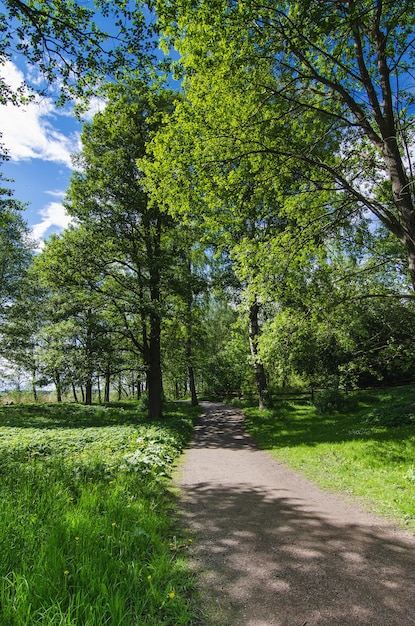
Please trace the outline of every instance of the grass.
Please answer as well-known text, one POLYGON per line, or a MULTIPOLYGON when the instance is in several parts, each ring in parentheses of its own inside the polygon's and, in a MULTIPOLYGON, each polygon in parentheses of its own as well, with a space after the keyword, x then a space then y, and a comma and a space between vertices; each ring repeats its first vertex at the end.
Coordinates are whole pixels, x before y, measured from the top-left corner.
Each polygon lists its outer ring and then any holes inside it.
POLYGON ((191 599, 192 581, 186 566, 186 541, 175 527, 174 506, 166 478, 192 431, 192 422, 198 412, 186 405, 170 405, 165 421, 157 423, 147 423, 134 404, 105 407, 86 407, 78 405, 41 404, 1 407, 0 412, 0 622, 3 626, 55 625, 64 626, 96 626, 181 625, 194 624, 194 605, 191 599))
POLYGON ((270 450, 275 457, 303 474, 325 489, 346 494, 359 499, 366 508, 407 529, 415 530, 415 386, 368 393, 355 393, 354 409, 346 413, 333 412, 322 415, 308 402, 301 398, 277 401, 273 410, 245 409, 247 429, 261 448, 270 450))

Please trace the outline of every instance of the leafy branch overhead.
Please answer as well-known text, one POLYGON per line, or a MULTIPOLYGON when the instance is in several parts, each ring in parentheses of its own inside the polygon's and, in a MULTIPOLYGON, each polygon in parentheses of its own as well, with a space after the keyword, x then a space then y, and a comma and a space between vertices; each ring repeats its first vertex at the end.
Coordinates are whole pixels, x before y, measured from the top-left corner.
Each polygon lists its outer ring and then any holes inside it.
MULTIPOLYGON (((39 73, 43 84, 39 91, 45 92, 53 82, 58 91, 60 104, 70 99, 88 98, 96 94, 98 89, 108 80, 118 80, 123 74, 140 73, 147 76, 152 72, 151 65, 155 62, 153 32, 150 12, 144 13, 142 3, 127 3, 123 0, 103 1, 88 4, 74 0, 67 2, 63 0, 26 0, 4 0, 3 12, 0 16, 0 29, 2 36, 0 43, 0 66, 17 54, 23 55, 29 65, 39 73)), ((2 76, 0 82, 0 101, 18 103, 24 99, 24 90, 14 90, 2 76)), ((34 82, 31 86, 38 90, 34 82)))
MULTIPOLYGON (((407 256, 411 281, 415 286, 415 217, 411 147, 413 142, 414 98, 412 86, 414 55, 414 14, 412 2, 399 3, 368 0, 335 3, 331 1, 233 2, 218 2, 213 9, 208 1, 169 3, 160 1, 157 5, 165 37, 181 53, 180 64, 187 101, 177 115, 176 136, 202 137, 207 146, 190 147, 191 158, 187 153, 188 167, 200 170, 219 158, 211 151, 223 144, 222 167, 234 169, 248 162, 252 180, 259 180, 267 170, 266 190, 275 188, 283 172, 301 181, 303 167, 309 172, 307 190, 319 190, 329 184, 363 212, 369 210, 400 242, 407 256)), ((300 202, 296 203, 296 217, 308 209, 300 202)), ((219 177, 211 177, 209 189, 213 191, 219 177)))

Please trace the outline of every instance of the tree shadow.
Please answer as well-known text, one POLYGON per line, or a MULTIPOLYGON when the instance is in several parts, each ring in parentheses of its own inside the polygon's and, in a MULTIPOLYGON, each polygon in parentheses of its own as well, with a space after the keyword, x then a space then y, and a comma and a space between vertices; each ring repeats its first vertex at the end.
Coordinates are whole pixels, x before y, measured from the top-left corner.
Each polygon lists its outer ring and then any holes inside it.
MULTIPOLYGON (((399 427, 391 427, 373 422, 370 418, 370 408, 351 413, 336 413, 324 416, 310 411, 310 407, 290 406, 283 405, 280 409, 278 405, 271 411, 266 411, 253 417, 248 417, 248 425, 250 433, 259 443, 262 449, 269 449, 303 444, 309 446, 313 446, 323 443, 338 443, 353 440, 380 442, 388 442, 399 441, 414 433, 414 426, 403 425, 399 427)), ((393 404, 390 410, 393 411, 393 404)))
POLYGON ((194 438, 192 443, 192 447, 201 448, 217 448, 258 449, 251 437, 244 431, 241 410, 228 405, 224 405, 219 403, 202 402, 200 406, 204 409, 204 413, 199 419, 195 427, 194 438))
MULTIPOLYGON (((206 412, 196 428, 191 450, 205 450, 206 454, 196 455, 202 473, 207 468, 205 477, 201 481, 181 482, 181 508, 185 524, 196 537, 191 549, 194 566, 200 576, 205 594, 205 607, 215 625, 258 626, 409 626, 415 623, 414 603, 415 593, 415 539, 381 521, 360 513, 353 518, 333 508, 341 502, 329 496, 329 504, 321 505, 315 487, 296 489, 288 482, 288 474, 279 473, 280 484, 243 482, 235 467, 231 472, 233 479, 230 483, 226 471, 220 472, 224 457, 214 453, 215 449, 250 453, 242 457, 245 463, 251 463, 251 453, 258 449, 244 430, 241 412, 229 406, 208 403, 202 405, 206 412), (217 465, 214 470, 217 480, 209 479, 209 464, 216 459, 217 465)), ((232 455, 228 455, 225 462, 232 463, 232 455)))
POLYGON ((196 535, 192 550, 196 568, 201 574, 210 605, 218 602, 226 614, 233 616, 229 624, 296 626, 306 625, 408 626, 415 623, 414 609, 415 587, 415 542, 411 545, 380 528, 335 522, 308 509, 306 503, 293 497, 284 489, 249 488, 243 485, 230 488, 205 482, 182 489, 183 514, 186 522, 196 535))

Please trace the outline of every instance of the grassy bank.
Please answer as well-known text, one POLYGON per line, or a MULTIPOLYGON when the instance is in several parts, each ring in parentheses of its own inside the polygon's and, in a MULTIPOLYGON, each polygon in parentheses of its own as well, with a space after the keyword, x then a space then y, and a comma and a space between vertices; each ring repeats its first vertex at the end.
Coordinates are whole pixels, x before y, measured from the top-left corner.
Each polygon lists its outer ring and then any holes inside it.
POLYGON ((0 408, 0 623, 4 626, 31 626, 36 625, 83 626, 182 625, 195 623, 189 593, 192 583, 184 561, 186 541, 178 536, 172 522, 172 503, 165 478, 192 431, 192 420, 197 416, 189 405, 171 405, 164 421, 156 424, 146 422, 133 404, 108 408, 53 404, 8 406, 0 408))
POLYGON ((245 409, 247 428, 260 447, 271 451, 275 457, 301 472, 325 489, 342 492, 360 499, 371 511, 386 517, 406 528, 415 529, 415 386, 382 391, 358 393, 348 403, 348 413, 330 412, 321 415, 310 403, 303 399, 277 400, 273 410, 260 411, 251 408, 245 409))

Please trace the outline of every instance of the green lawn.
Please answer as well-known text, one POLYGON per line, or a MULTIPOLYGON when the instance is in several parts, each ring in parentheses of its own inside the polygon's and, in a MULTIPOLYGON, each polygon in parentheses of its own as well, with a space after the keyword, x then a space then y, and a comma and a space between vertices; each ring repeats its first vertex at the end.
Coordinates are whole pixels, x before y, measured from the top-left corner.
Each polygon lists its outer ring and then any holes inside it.
POLYGON ((71 404, 2 406, 0 414, 0 623, 4 626, 31 626, 38 625, 83 626, 182 625, 194 623, 194 607, 190 598, 192 580, 185 563, 187 539, 181 537, 174 525, 174 507, 166 478, 192 431, 192 423, 197 413, 188 405, 170 405, 165 421, 148 424, 133 403, 111 407, 87 407, 71 404))
POLYGON ((271 450, 275 457, 301 472, 320 486, 331 491, 342 492, 357 498, 371 511, 386 517, 405 528, 415 529, 415 387, 402 387, 390 390, 355 394, 355 407, 351 412, 319 414, 311 403, 299 397, 289 400, 277 400, 273 410, 260 411, 252 408, 245 409, 247 429, 261 448, 271 450))

